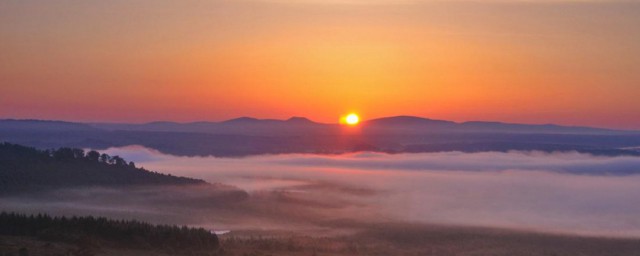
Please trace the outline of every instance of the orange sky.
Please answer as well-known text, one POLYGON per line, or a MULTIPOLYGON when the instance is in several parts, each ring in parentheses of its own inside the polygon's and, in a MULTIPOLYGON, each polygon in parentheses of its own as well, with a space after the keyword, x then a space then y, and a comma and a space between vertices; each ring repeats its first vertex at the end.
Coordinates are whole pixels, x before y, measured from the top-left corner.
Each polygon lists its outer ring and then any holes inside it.
POLYGON ((640 4, 617 1, 437 1, 370 1, 348 0, 317 1, 197 0, 175 1, 26 1, 0 1, 0 118, 29 118, 121 122, 222 120, 242 116, 265 118, 286 118, 296 115, 323 122, 337 122, 340 115, 352 111, 360 113, 364 119, 394 115, 414 115, 458 121, 473 120, 492 120, 529 123, 552 123, 640 129, 640 4))

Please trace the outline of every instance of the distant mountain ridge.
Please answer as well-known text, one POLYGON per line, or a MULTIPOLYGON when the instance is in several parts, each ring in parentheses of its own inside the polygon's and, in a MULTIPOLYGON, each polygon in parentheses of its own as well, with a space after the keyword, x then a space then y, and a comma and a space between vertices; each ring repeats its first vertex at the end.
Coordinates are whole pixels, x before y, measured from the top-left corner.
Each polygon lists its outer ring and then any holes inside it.
POLYGON ((308 153, 331 154, 360 151, 370 151, 394 153, 420 152, 462 151, 469 152, 523 150, 560 151, 576 151, 596 154, 617 155, 640 155, 640 131, 629 131, 584 127, 544 124, 540 125, 477 121, 459 123, 411 116, 394 116, 363 121, 355 127, 337 124, 318 123, 303 117, 294 117, 284 120, 243 117, 220 122, 200 122, 182 123, 162 121, 139 124, 92 123, 88 124, 52 121, 16 120, 0 120, 0 142, 4 141, 37 147, 43 149, 63 147, 93 148, 100 149, 132 145, 141 145, 169 154, 189 156, 243 156, 265 154, 308 153))
POLYGON ((32 130, 46 130, 50 131, 54 130, 65 131, 92 130, 95 130, 96 128, 89 124, 73 122, 50 120, 24 119, 0 119, 0 131, 5 130, 13 129, 32 130))
POLYGON ((580 126, 565 126, 553 124, 525 124, 509 123, 490 121, 470 121, 458 123, 452 121, 431 119, 412 116, 395 116, 393 117, 387 117, 370 120, 365 122, 365 125, 374 126, 399 127, 418 127, 445 128, 450 132, 500 132, 523 133, 603 133, 634 132, 632 131, 616 130, 603 128, 599 128, 580 126))
MULTIPOLYGON (((202 121, 184 123, 168 121, 157 121, 139 124, 119 123, 78 123, 62 121, 5 119, 0 121, 0 132, 4 130, 43 131, 94 131, 97 129, 112 130, 171 132, 191 132, 221 134, 270 135, 281 133, 288 135, 297 134, 338 133, 341 126, 337 124, 318 123, 304 117, 292 117, 286 120, 272 119, 260 119, 249 117, 242 117, 219 122, 202 121)), ((392 116, 363 121, 359 126, 364 130, 391 129, 413 129, 413 132, 459 132, 472 133, 476 132, 489 133, 493 132, 504 133, 583 133, 599 134, 640 133, 640 131, 632 131, 580 126, 567 126, 552 124, 523 124, 486 121, 471 121, 458 123, 453 121, 441 120, 412 116, 392 116), (422 127, 426 129, 422 130, 414 130, 422 127)))
MULTIPOLYGON (((479 121, 457 122, 412 116, 391 116, 363 121, 360 125, 364 130, 387 129, 396 129, 400 128, 415 129, 422 127, 427 128, 439 128, 435 130, 424 130, 420 132, 438 132, 442 129, 447 132, 484 132, 537 133, 631 133, 640 131, 630 131, 580 126, 566 126, 551 124, 523 124, 486 121, 479 121)), ((216 133, 225 134, 246 132, 251 135, 274 135, 266 131, 272 129, 283 129, 294 126, 304 126, 308 129, 316 129, 320 128, 337 130, 341 126, 337 124, 318 123, 304 117, 292 117, 286 120, 272 119, 259 119, 251 117, 241 117, 219 122, 211 122, 205 121, 184 123, 164 121, 136 124, 126 124, 94 123, 89 125, 98 128, 113 130, 155 131, 216 133), (251 126, 261 129, 264 133, 250 131, 251 126)), ((295 130, 289 132, 298 133, 295 130)), ((301 132, 309 132, 307 129, 301 132)))
POLYGON ((139 124, 117 123, 94 123, 88 124, 95 128, 110 130, 145 131, 170 132, 191 132, 221 134, 235 134, 258 135, 276 135, 282 132, 288 135, 308 132, 308 130, 298 130, 302 127, 316 130, 336 125, 318 123, 304 117, 292 117, 286 120, 270 119, 259 119, 251 117, 240 117, 219 122, 207 121, 189 122, 185 123, 166 121, 159 121, 139 124))
POLYGON ((397 126, 408 125, 412 126, 429 125, 457 125, 457 123, 450 121, 442 120, 438 120, 413 116, 394 116, 392 117, 387 117, 369 120, 364 122, 364 124, 369 125, 390 125, 397 126))

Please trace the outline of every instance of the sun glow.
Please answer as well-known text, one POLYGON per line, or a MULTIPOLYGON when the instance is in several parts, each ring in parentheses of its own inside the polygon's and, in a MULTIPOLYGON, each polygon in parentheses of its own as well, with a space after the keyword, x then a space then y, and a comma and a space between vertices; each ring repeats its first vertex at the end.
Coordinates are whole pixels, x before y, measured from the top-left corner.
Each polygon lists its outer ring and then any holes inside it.
POLYGON ((348 114, 345 118, 345 123, 349 125, 357 125, 359 123, 360 119, 358 115, 354 113, 350 113, 352 114, 348 114))

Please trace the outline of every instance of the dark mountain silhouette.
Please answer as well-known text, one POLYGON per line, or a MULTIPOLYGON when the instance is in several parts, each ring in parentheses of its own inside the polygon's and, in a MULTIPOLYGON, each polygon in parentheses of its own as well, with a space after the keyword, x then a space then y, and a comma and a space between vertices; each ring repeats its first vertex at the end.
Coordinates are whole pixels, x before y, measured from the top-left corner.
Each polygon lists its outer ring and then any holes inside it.
POLYGON ((220 123, 227 124, 255 124, 269 122, 277 121, 278 120, 267 119, 263 119, 263 120, 255 118, 249 117, 240 117, 238 118, 232 119, 225 121, 224 121, 220 123))
POLYGON ((188 123, 166 122, 153 122, 142 124, 104 123, 98 123, 90 124, 95 128, 116 131, 144 131, 167 132, 191 132, 200 133, 223 134, 262 135, 272 135, 276 136, 281 134, 288 135, 296 134, 303 135, 311 133, 326 133, 328 127, 338 127, 335 125, 330 125, 317 123, 303 117, 293 117, 287 120, 265 119, 259 119, 248 117, 242 117, 220 122, 192 122, 188 123))
POLYGON ((294 116, 286 120, 287 123, 294 124, 303 124, 307 125, 314 124, 318 124, 305 117, 298 117, 294 116))
POLYGON ((624 133, 629 131, 621 131, 608 129, 576 126, 563 126, 552 124, 530 125, 532 124, 519 124, 496 122, 474 121, 466 122, 459 124, 459 125, 463 131, 486 132, 503 132, 526 133, 571 133, 594 134, 624 133))
POLYGON ((399 127, 406 126, 404 127, 415 126, 436 126, 451 127, 457 125, 457 123, 451 121, 437 120, 431 119, 412 116, 395 116, 393 117, 388 117, 375 119, 367 121, 364 124, 368 126, 395 126, 399 127))
POLYGON ((617 134, 629 132, 608 129, 576 126, 565 126, 550 124, 519 124, 496 122, 478 121, 474 121, 459 123, 443 120, 437 120, 412 116, 396 116, 394 117, 388 117, 370 120, 364 123, 365 127, 371 129, 378 129, 383 128, 390 129, 392 128, 405 130, 409 130, 414 133, 446 132, 450 133, 454 132, 463 133, 531 133, 554 134, 617 134))
MULTIPOLYGON (((261 135, 284 135, 299 134, 303 135, 341 133, 340 124, 326 124, 314 122, 304 117, 293 117, 287 120, 265 119, 259 119, 248 117, 241 117, 221 122, 195 122, 187 123, 165 122, 154 122, 143 124, 114 124, 100 123, 92 124, 92 127, 111 130, 148 131, 181 132, 193 132, 223 134, 261 135)), ((635 132, 599 128, 572 126, 564 126, 549 124, 518 124, 497 122, 475 121, 459 123, 443 120, 438 120, 412 116, 393 116, 364 121, 361 126, 364 131, 370 130, 375 131, 382 129, 399 129, 405 132, 409 131, 413 133, 453 132, 470 133, 535 133, 562 134, 570 133, 581 134, 626 134, 635 132)))
MULTIPOLYGON (((260 119, 249 117, 243 117, 232 119, 225 121, 219 123, 224 124, 318 124, 305 117, 299 117, 295 116, 286 120, 270 119, 260 119)), ((215 124, 214 122, 210 124, 215 124)))
POLYGON ((394 153, 413 152, 463 151, 467 152, 520 150, 573 151, 611 155, 626 154, 637 155, 640 144, 640 132, 574 126, 516 124, 479 121, 460 123, 409 116, 396 116, 365 121, 357 127, 318 123, 302 117, 293 117, 287 120, 259 119, 244 117, 221 122, 194 122, 190 123, 156 122, 141 124, 110 124, 98 123, 90 124, 26 120, 0 120, 0 141, 4 141, 37 147, 43 149, 63 147, 94 148, 98 149, 131 145, 142 145, 169 154, 190 156, 203 155, 226 156, 241 156, 261 154, 298 153, 313 153, 332 154, 357 151, 374 151, 394 153))
POLYGON ((12 131, 18 130, 27 131, 92 131, 98 129, 87 124, 60 121, 38 120, 31 120, 33 119, 25 120, 9 119, 0 120, 0 132, 9 130, 12 131))

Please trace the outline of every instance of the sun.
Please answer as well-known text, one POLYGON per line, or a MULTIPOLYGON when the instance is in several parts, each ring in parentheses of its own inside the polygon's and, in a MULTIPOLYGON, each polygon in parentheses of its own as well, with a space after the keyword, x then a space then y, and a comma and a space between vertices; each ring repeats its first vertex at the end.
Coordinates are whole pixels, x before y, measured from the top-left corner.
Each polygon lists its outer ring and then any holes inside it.
POLYGON ((345 120, 346 124, 351 125, 357 125, 359 123, 360 119, 358 115, 354 113, 353 113, 346 115, 345 120))

